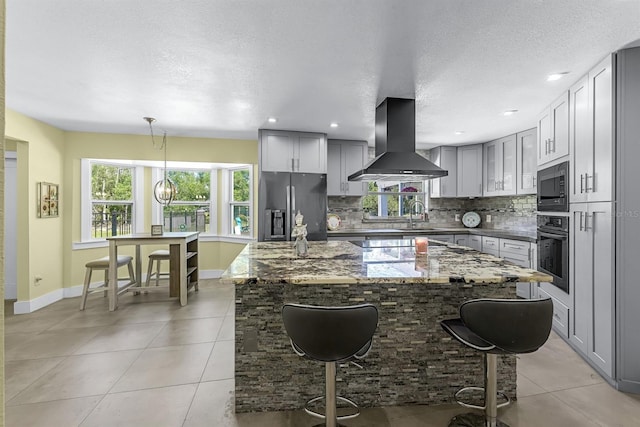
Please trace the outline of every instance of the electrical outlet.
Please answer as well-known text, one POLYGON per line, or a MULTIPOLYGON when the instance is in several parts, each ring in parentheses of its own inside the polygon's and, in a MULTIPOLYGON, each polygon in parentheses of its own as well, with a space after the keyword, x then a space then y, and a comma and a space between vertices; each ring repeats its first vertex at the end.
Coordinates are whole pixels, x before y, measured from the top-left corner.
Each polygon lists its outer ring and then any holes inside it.
POLYGON ((455 221, 460 221, 460 214, 455 214, 455 221))
POLYGON ((487 223, 491 223, 492 217, 490 214, 487 214, 486 217, 486 221, 487 223))

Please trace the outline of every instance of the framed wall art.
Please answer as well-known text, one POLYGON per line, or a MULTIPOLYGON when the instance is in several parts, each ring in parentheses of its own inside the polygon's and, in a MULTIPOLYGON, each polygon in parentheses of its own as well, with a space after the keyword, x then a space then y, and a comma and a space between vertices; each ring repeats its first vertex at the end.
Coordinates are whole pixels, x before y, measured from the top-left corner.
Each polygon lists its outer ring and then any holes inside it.
POLYGON ((39 182, 37 187, 38 199, 38 217, 45 218, 58 217, 60 208, 59 201, 59 188, 58 184, 43 182, 39 182))

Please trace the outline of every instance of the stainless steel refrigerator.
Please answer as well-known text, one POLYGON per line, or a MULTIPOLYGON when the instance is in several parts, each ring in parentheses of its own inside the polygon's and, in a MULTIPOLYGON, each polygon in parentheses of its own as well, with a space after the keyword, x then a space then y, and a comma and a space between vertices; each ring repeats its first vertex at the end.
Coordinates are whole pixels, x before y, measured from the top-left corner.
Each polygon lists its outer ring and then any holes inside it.
POLYGON ((275 172, 262 172, 259 179, 258 214, 258 241, 290 241, 292 226, 295 222, 295 216, 299 210, 304 216, 304 222, 307 226, 307 240, 327 240, 327 226, 326 222, 327 200, 327 185, 326 174, 275 172))

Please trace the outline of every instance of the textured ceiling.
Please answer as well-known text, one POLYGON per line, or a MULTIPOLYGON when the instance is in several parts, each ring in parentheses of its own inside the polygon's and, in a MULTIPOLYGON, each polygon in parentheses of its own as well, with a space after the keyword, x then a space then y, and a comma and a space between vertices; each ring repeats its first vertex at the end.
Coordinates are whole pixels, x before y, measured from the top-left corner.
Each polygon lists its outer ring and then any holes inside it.
POLYGON ((259 127, 326 132, 330 138, 365 139, 373 143, 375 106, 386 97, 416 97, 416 135, 418 146, 486 141, 535 126, 537 113, 606 54, 640 38, 640 0, 484 0, 402 0, 224 0, 7 0, 6 90, 8 107, 65 130, 144 134, 149 130, 142 116, 156 116, 156 126, 172 135, 256 139, 259 127), (565 79, 551 83, 544 80, 552 72, 571 72, 565 79), (499 113, 513 108, 520 112, 507 118, 499 113), (271 115, 278 118, 276 125, 266 122, 271 115), (334 121, 340 124, 336 129, 328 127, 334 121))

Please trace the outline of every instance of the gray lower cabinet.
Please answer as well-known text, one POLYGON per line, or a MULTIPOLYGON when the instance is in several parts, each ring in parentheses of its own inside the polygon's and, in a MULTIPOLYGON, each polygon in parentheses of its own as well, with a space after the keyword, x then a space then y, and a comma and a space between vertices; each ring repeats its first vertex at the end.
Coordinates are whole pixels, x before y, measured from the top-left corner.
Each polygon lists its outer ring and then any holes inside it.
POLYGON ((448 235, 444 235, 430 234, 426 236, 430 239, 441 241, 448 243, 455 243, 455 235, 452 234, 448 235))
POLYGON ((456 245, 465 246, 469 246, 469 235, 455 235, 454 238, 454 242, 456 245))
POLYGON ((570 295, 572 299, 569 339, 584 355, 607 375, 613 377, 614 327, 614 305, 615 301, 614 274, 614 240, 612 210, 613 203, 608 202, 588 203, 572 204, 571 209, 572 231, 570 235, 570 295))
POLYGON ((549 293, 546 292, 544 288, 538 287, 538 298, 551 298, 553 305, 553 316, 552 323, 555 330, 558 334, 566 339, 569 334, 569 308, 562 302, 549 293))
POLYGON ((478 251, 482 251, 482 236, 474 235, 469 235, 468 240, 468 246, 478 251))
MULTIPOLYGON (((533 268, 532 266, 535 261, 533 258, 533 252, 531 243, 528 242, 501 238, 499 241, 499 249, 500 257, 515 264, 525 268, 533 268)), ((518 284, 517 282, 516 291, 517 296, 528 299, 533 298, 535 293, 535 283, 523 282, 518 284)))
POLYGON ((500 256, 499 245, 499 238, 494 237, 482 236, 482 252, 490 254, 498 257, 500 256))

